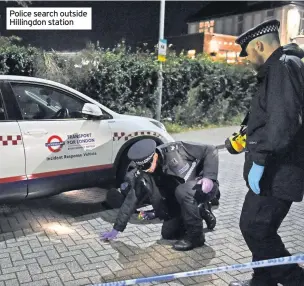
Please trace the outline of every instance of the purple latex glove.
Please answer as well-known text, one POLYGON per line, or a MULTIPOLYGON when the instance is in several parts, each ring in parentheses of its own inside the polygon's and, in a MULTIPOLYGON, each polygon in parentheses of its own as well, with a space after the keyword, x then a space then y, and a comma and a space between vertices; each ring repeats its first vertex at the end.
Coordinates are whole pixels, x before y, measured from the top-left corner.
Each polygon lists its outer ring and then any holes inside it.
POLYGON ((103 235, 102 233, 100 238, 101 240, 105 240, 107 241, 115 239, 117 236, 119 231, 118 231, 114 229, 112 229, 112 231, 104 233, 103 235))
POLYGON ((201 184, 202 186, 202 190, 204 193, 208 193, 211 192, 212 188, 213 190, 213 186, 214 184, 212 180, 207 178, 204 178, 200 180, 199 179, 198 184, 201 184))

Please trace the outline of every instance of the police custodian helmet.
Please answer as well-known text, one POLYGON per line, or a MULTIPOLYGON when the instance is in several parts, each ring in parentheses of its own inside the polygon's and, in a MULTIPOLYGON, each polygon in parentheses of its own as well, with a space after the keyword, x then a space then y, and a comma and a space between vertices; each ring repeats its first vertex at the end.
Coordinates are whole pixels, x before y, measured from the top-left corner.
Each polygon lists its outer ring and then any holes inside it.
POLYGON ((144 169, 149 165, 151 165, 152 160, 153 162, 153 157, 155 153, 156 149, 157 146, 155 141, 151 139, 144 139, 139 141, 132 145, 127 154, 128 158, 132 161, 138 166, 142 167, 144 169))
POLYGON ((274 19, 275 20, 268 20, 249 30, 238 37, 235 42, 241 46, 240 58, 241 57, 246 57, 247 55, 246 49, 248 44, 254 39, 269 33, 278 33, 280 27, 280 23, 279 21, 274 19))

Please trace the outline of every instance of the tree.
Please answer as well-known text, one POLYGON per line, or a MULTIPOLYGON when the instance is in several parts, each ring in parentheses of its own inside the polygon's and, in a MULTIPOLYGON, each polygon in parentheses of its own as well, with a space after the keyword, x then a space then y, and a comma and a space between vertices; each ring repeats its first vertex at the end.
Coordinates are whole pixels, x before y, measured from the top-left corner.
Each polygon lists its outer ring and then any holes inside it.
MULTIPOLYGON (((29 4, 31 4, 31 1, 17 0, 13 0, 9 2, 14 2, 15 2, 19 5, 23 7, 28 7, 29 4)), ((7 2, 8 2, 10 1, 8 0, 4 0, 7 2)))

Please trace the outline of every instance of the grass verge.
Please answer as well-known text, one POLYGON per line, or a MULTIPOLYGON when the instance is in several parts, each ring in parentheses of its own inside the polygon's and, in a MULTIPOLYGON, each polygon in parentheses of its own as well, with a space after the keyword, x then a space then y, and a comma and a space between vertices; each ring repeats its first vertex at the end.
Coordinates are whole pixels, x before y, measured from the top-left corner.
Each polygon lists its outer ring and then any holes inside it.
POLYGON ((243 119, 243 115, 239 115, 226 122, 219 124, 215 124, 197 125, 189 126, 177 123, 165 122, 164 123, 165 126, 169 134, 174 134, 186 132, 198 130, 214 128, 226 127, 231 126, 240 125, 243 119))

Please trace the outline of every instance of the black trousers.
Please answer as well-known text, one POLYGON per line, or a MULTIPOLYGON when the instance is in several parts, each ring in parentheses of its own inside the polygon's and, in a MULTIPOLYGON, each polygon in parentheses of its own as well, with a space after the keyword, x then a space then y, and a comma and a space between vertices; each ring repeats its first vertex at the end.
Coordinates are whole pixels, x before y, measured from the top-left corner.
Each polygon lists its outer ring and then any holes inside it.
POLYGON ((174 194, 175 198, 171 199, 178 201, 178 206, 175 206, 175 215, 169 219, 164 221, 162 228, 162 234, 163 238, 168 239, 175 239, 185 234, 187 239, 193 241, 200 238, 200 237, 203 232, 203 221, 199 211, 198 205, 205 202, 209 201, 214 197, 217 192, 218 187, 216 184, 212 191, 208 195, 204 195, 200 188, 198 191, 192 188, 196 185, 197 180, 192 180, 182 184, 181 184, 175 189, 174 194))
MULTIPOLYGON (((252 260, 255 261, 288 256, 291 255, 285 247, 283 242, 278 234, 278 230, 282 222, 288 213, 292 203, 272 196, 264 196, 256 195, 250 189, 245 198, 240 220, 240 228, 244 238, 252 254, 252 260)), ((252 281, 253 286, 272 286, 280 283, 286 286, 299 286, 304 285, 304 277, 303 270, 296 264, 291 264, 291 265, 268 267, 255 269, 252 281)))

